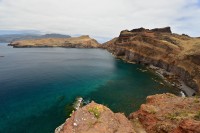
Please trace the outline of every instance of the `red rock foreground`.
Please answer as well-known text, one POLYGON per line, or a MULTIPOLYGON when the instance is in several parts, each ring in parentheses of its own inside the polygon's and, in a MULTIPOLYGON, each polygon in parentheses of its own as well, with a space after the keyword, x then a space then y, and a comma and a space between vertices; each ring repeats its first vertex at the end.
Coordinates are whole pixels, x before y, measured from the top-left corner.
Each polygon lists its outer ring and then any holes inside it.
POLYGON ((138 111, 133 113, 129 115, 129 121, 122 113, 113 113, 111 110, 104 106, 93 102, 81 108, 73 113, 69 119, 67 119, 65 123, 56 129, 55 133, 147 133, 200 133, 200 98, 196 97, 184 98, 175 96, 175 95, 167 93, 168 94, 160 94, 147 97, 147 103, 142 105, 138 111))
POLYGON ((155 95, 147 97, 147 103, 142 105, 140 109, 136 112, 132 113, 129 117, 131 120, 138 119, 148 133, 200 133, 200 98, 194 97, 184 98, 175 96, 175 95, 167 93, 168 94, 163 94, 155 95))
POLYGON ((111 110, 104 106, 93 102, 84 107, 79 109, 72 114, 71 118, 67 119, 65 123, 60 127, 56 129, 55 133, 135 133, 135 132, 131 123, 123 114, 119 113, 113 113, 111 110))

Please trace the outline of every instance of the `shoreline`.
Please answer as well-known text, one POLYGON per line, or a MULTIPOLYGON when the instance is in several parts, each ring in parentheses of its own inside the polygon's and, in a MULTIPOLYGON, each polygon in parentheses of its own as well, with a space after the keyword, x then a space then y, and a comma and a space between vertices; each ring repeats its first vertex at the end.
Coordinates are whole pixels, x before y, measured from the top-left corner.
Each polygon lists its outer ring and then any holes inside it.
MULTIPOLYGON (((196 91, 186 85, 182 80, 178 79, 178 77, 172 73, 171 72, 167 72, 167 71, 161 68, 151 65, 150 65, 146 67, 148 70, 152 71, 161 78, 162 78, 164 82, 169 84, 173 86, 174 87, 175 87, 181 91, 183 92, 181 93, 180 91, 181 95, 183 93, 187 96, 192 96, 196 95, 196 91), (168 78, 169 76, 170 78, 170 79, 168 78)), ((36 46, 32 47, 28 46, 29 47, 16 47, 12 46, 14 48, 53 48, 57 47, 62 48, 71 48, 88 49, 104 49, 100 47, 101 48, 96 47, 98 48, 88 48, 80 47, 82 48, 78 47, 70 47, 54 46, 44 46, 34 47, 36 46)), ((109 53, 117 59, 119 59, 131 64, 139 64, 136 62, 128 61, 122 56, 117 56, 113 54, 113 53, 108 50, 107 50, 109 53)), ((147 71, 145 70, 143 71, 141 72, 143 72, 147 71)), ((11 45, 8 44, 8 46, 11 46, 11 45)))
POLYGON ((157 75, 162 78, 165 83, 168 83, 173 86, 177 88, 185 94, 187 95, 185 96, 191 97, 189 96, 194 96, 196 92, 194 92, 196 91, 186 85, 182 80, 178 79, 179 77, 170 72, 168 72, 164 69, 158 67, 152 66, 154 65, 150 65, 146 68, 153 71, 154 71, 156 75, 157 75))
MULTIPOLYGON (((178 79, 179 77, 171 72, 168 72, 164 69, 151 65, 147 66, 145 66, 147 70, 141 70, 141 72, 151 71, 155 74, 159 76, 164 82, 169 84, 174 87, 180 90, 180 94, 184 97, 185 96, 190 97, 196 95, 196 91, 186 85, 182 80, 178 79)), ((111 53, 115 58, 120 59, 128 63, 133 64, 138 64, 135 62, 128 61, 122 56, 117 56, 111 53)))

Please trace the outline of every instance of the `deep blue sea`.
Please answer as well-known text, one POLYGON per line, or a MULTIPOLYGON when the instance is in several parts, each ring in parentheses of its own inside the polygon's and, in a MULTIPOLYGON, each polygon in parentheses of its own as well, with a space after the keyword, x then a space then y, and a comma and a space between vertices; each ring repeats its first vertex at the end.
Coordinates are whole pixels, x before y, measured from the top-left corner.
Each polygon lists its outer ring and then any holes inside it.
POLYGON ((13 48, 2 43, 0 46, 0 133, 53 133, 56 127, 63 123, 70 113, 72 104, 76 97, 82 97, 86 100, 92 100, 110 107, 115 112, 123 112, 128 115, 130 113, 138 109, 141 104, 145 102, 146 96, 159 93, 171 92, 179 96, 179 92, 175 89, 167 85, 161 85, 162 79, 150 72, 143 72, 138 69, 145 69, 141 65, 129 64, 115 58, 105 50, 97 49, 78 49, 56 48, 13 48), (154 81, 155 78, 159 82, 154 81))

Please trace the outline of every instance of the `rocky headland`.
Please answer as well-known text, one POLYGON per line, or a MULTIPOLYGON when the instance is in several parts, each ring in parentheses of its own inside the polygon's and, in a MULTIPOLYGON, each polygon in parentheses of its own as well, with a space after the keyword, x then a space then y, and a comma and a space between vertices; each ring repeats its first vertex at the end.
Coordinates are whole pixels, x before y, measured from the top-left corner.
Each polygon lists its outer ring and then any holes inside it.
POLYGON ((167 93, 165 94, 159 94, 147 97, 147 104, 142 104, 139 110, 131 114, 128 118, 122 113, 114 113, 107 107, 93 102, 81 108, 74 112, 72 112, 71 117, 66 120, 62 125, 55 129, 55 133, 200 133, 200 97, 178 97, 172 94, 167 93))
POLYGON ((50 38, 38 39, 24 40, 14 41, 9 44, 9 45, 14 47, 17 48, 34 47, 58 47, 75 48, 97 48, 101 45, 94 39, 93 39, 86 35, 86 36, 75 37, 67 38, 50 38))
MULTIPOLYGON (((122 31, 119 36, 101 45, 95 40, 90 38, 89 36, 85 36, 69 38, 51 38, 15 41, 8 44, 16 48, 25 47, 55 47, 78 48, 105 48, 115 56, 128 62, 132 62, 144 65, 153 70, 162 76, 167 80, 175 84, 184 82, 185 86, 178 86, 186 93, 190 88, 194 91, 187 92, 188 96, 194 95, 200 92, 200 38, 191 37, 185 34, 179 35, 174 33, 173 34, 169 26, 164 28, 148 29, 142 28, 122 31)), ((106 106, 93 102, 81 108, 75 107, 76 111, 72 112, 71 116, 60 126, 56 128, 55 133, 200 133, 200 98, 197 96, 193 97, 178 97, 172 94, 166 93, 168 94, 159 94, 147 97, 147 101, 146 104, 142 104, 139 110, 130 114, 128 118, 122 113, 114 113, 106 106)), ((79 100, 77 105, 79 106, 82 99, 79 100)))
MULTIPOLYGON (((121 31, 119 37, 115 38, 110 41, 106 42, 102 47, 106 49, 110 52, 117 57, 129 62, 134 62, 139 64, 143 64, 149 66, 151 65, 162 69, 166 71, 165 75, 167 79, 173 79, 173 77, 184 82, 187 86, 191 88, 197 93, 200 91, 200 38, 195 38, 184 34, 180 35, 172 33, 170 27, 164 27, 166 28, 146 29, 144 28, 134 29, 130 31, 128 30, 121 31), (173 74, 174 75, 167 75, 167 71, 173 74)), ((194 93, 191 95, 195 95, 194 93)))

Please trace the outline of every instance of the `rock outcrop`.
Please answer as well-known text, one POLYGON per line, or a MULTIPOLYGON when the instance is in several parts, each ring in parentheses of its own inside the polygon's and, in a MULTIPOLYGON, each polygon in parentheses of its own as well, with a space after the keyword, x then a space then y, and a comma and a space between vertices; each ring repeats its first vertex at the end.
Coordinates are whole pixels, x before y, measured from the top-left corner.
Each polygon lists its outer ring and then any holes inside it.
POLYGON ((200 133, 200 98, 196 97, 192 97, 186 98, 178 97, 172 94, 166 93, 168 94, 159 94, 147 97, 147 103, 140 106, 142 107, 138 110, 139 111, 133 113, 129 116, 130 120, 138 119, 140 122, 148 133, 200 133))
POLYGON ((104 106, 93 102, 83 107, 72 113, 71 117, 67 119, 65 123, 60 126, 61 127, 56 128, 55 133, 200 133, 200 97, 179 97, 172 94, 167 93, 165 94, 159 94, 147 97, 147 101, 146 104, 142 104, 139 110, 129 115, 127 119, 124 114, 118 113, 113 113, 111 110, 104 106))
POLYGON ((181 80, 185 82, 185 84, 193 89, 198 93, 200 90, 200 38, 194 38, 187 35, 180 35, 172 33, 170 27, 164 28, 158 28, 150 30, 142 28, 136 29, 130 30, 132 31, 125 30, 121 32, 118 38, 114 38, 113 40, 109 41, 102 46, 109 51, 116 56, 128 61, 146 65, 153 65, 160 68, 164 69, 169 72, 171 72, 178 76, 181 80))
POLYGON ((93 102, 87 105, 82 108, 78 109, 77 111, 73 112, 70 118, 66 120, 66 122, 55 130, 55 133, 135 133, 135 132, 131 123, 123 114, 119 113, 113 113, 111 110, 104 106, 93 102))
POLYGON ((64 38, 50 38, 40 39, 24 40, 15 41, 10 43, 9 45, 15 47, 15 48, 28 47, 58 47, 75 48, 98 48, 100 45, 97 41, 93 39, 88 36, 82 36, 78 37, 64 38))

